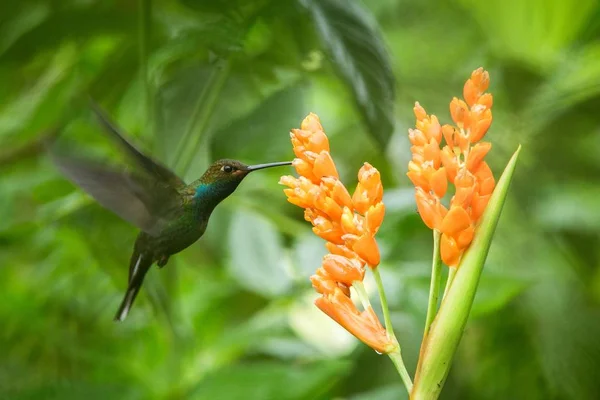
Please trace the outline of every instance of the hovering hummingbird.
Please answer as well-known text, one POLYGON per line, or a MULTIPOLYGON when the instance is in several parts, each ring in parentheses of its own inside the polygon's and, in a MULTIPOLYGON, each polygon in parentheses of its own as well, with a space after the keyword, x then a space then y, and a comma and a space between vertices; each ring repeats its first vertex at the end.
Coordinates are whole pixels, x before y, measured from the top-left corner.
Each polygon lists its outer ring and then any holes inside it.
POLYGON ((126 140, 117 127, 93 102, 92 109, 105 129, 120 145, 140 170, 133 172, 119 171, 85 161, 53 154, 54 163, 66 177, 93 197, 103 206, 141 230, 137 237, 130 260, 128 286, 123 300, 114 318, 115 322, 125 320, 142 285, 145 275, 154 262, 161 268, 167 264, 169 257, 185 249, 197 241, 205 232, 211 213, 219 203, 232 194, 245 177, 251 172, 267 168, 292 164, 289 162, 277 162, 250 166, 236 160, 224 159, 214 162, 198 180, 188 184, 166 167, 142 153, 126 140))

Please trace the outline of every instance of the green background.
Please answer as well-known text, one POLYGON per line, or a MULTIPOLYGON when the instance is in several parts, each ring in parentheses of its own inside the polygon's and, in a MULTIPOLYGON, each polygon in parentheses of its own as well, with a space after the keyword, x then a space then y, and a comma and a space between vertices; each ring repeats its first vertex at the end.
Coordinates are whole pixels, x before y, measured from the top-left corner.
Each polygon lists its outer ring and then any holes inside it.
MULTIPOLYGON (((53 126, 63 126, 61 139, 76 153, 116 164, 123 160, 89 113, 88 95, 98 101, 139 146, 191 181, 214 159, 228 156, 249 163, 287 160, 293 156, 288 133, 311 110, 322 118, 342 180, 352 190, 359 167, 367 160, 383 173, 387 214, 379 235, 383 259, 381 269, 392 310, 392 320, 410 371, 414 371, 425 317, 432 235, 417 216, 412 187, 405 174, 410 156, 406 130, 414 124, 412 108, 417 99, 427 110, 449 123, 448 102, 461 91, 471 71, 481 66, 490 71, 494 121, 486 137, 494 146, 487 158, 497 178, 519 143, 523 149, 464 337, 441 398, 446 399, 596 399, 600 391, 600 4, 591 0, 470 0, 442 1, 370 0, 362 2, 335 0, 138 0, 8 0, 0 3, 0 399, 318 399, 379 400, 407 398, 391 362, 353 339, 311 305, 315 295, 307 279, 319 265, 325 247, 302 219, 302 210, 287 203, 278 182, 282 168, 253 173, 213 214, 208 231, 200 241, 172 259, 164 270, 152 269, 128 320, 118 325, 111 320, 126 286, 127 265, 136 230, 90 200, 86 195, 60 176, 42 150, 42 140, 53 126)), ((372 277, 366 287, 374 294, 372 277)))

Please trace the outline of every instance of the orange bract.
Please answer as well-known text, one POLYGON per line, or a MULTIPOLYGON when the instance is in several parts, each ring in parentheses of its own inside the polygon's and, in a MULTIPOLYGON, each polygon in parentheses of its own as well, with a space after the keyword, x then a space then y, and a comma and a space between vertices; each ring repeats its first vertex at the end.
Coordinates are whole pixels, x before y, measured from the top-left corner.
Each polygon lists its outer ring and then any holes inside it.
POLYGON ((425 224, 430 228, 441 232, 441 258, 449 266, 454 267, 458 265, 462 254, 470 244, 473 238, 476 225, 484 211, 495 185, 494 177, 484 158, 491 148, 491 143, 480 142, 492 123, 492 95, 485 92, 489 86, 489 74, 481 68, 475 70, 465 84, 463 90, 464 101, 454 97, 450 104, 450 113, 455 125, 440 125, 436 115, 429 116, 421 105, 417 102, 414 108, 416 119, 416 129, 409 129, 409 138, 411 142, 412 159, 409 163, 407 175, 416 187, 415 196, 418 210, 425 224), (448 188, 448 182, 454 184, 455 192, 450 202, 450 210, 440 203, 448 188), (442 149, 441 142, 443 136, 446 144, 442 149))
POLYGON ((379 249, 374 237, 383 221, 385 207, 382 201, 383 188, 378 170, 366 162, 358 172, 358 184, 352 196, 340 180, 334 163, 329 152, 329 143, 317 115, 311 113, 303 121, 300 129, 291 129, 291 138, 296 158, 292 163, 300 177, 282 176, 279 182, 289 188, 283 190, 289 202, 305 209, 304 218, 313 225, 313 233, 327 241, 326 246, 330 253, 323 258, 322 265, 310 279, 316 291, 323 295, 314 302, 321 310, 370 347, 382 353, 390 352, 397 347, 395 340, 390 339, 370 307, 361 313, 350 298, 350 287, 353 283, 364 279, 366 265, 375 269, 380 261, 379 249))

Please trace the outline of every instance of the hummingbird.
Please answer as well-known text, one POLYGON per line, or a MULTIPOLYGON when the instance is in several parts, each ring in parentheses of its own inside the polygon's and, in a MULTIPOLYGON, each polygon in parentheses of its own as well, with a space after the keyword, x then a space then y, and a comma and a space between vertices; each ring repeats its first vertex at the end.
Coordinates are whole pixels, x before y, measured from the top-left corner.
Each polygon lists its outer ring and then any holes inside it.
POLYGON ((279 166, 290 165, 292 161, 247 165, 237 160, 223 159, 214 162, 200 178, 189 184, 165 166, 146 155, 129 142, 114 123, 92 101, 91 108, 106 131, 120 146, 138 168, 134 171, 122 171, 68 156, 51 154, 55 164, 65 177, 89 194, 103 207, 140 229, 130 258, 128 283, 124 297, 114 317, 114 321, 123 321, 127 316, 149 269, 155 262, 160 269, 165 266, 171 256, 182 251, 197 241, 206 231, 211 214, 218 204, 232 194, 247 175, 254 171, 279 166))

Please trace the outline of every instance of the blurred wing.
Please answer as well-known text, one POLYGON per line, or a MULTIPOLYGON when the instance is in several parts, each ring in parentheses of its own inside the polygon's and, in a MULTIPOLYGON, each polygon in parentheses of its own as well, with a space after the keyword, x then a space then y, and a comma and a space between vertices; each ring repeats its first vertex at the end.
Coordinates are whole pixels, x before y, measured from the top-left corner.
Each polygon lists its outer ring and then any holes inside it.
POLYGON ((94 198, 103 206, 150 235, 157 236, 168 222, 173 219, 177 212, 181 209, 182 199, 177 190, 163 183, 130 174, 113 170, 86 162, 52 154, 52 158, 55 164, 66 177, 94 198))
POLYGON ((176 188, 185 186, 185 182, 172 171, 158 162, 151 159, 136 148, 130 142, 126 140, 117 127, 103 112, 97 104, 90 100, 91 106, 98 119, 104 127, 116 140, 132 159, 149 174, 155 177, 155 179, 162 181, 176 188))

